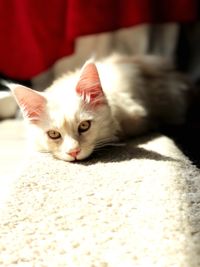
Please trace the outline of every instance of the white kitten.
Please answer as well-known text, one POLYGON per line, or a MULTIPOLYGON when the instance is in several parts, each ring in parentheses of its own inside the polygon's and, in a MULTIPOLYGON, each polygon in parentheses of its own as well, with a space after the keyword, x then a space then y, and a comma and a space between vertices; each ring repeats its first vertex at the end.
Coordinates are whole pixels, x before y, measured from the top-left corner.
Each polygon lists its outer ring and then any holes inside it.
POLYGON ((124 137, 133 136, 143 133, 162 123, 182 123, 184 118, 187 106, 186 99, 186 93, 188 89, 188 83, 177 73, 162 59, 154 56, 128 57, 118 55, 114 55, 99 62, 91 61, 86 62, 82 69, 66 75, 55 81, 49 89, 42 93, 30 89, 19 85, 12 85, 11 88, 14 95, 30 128, 30 139, 36 146, 38 150, 50 152, 57 158, 67 161, 81 160, 89 156, 94 150, 111 142, 114 142, 124 137))

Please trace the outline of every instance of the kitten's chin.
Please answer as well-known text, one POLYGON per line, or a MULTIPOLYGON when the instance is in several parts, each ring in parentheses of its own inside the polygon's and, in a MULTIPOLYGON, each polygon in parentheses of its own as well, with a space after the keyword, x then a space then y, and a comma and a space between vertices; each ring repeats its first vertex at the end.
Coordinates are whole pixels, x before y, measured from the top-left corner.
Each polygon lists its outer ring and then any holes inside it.
POLYGON ((69 155, 62 153, 53 153, 54 158, 68 162, 71 162, 77 160, 69 155))

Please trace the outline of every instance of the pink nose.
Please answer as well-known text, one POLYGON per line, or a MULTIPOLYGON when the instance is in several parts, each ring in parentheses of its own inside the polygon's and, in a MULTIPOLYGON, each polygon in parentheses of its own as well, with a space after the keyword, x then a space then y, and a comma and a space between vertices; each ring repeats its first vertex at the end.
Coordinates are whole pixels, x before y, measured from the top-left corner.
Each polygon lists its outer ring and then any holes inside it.
POLYGON ((74 149, 67 153, 74 158, 76 158, 79 153, 80 153, 80 149, 78 148, 76 149, 74 149))

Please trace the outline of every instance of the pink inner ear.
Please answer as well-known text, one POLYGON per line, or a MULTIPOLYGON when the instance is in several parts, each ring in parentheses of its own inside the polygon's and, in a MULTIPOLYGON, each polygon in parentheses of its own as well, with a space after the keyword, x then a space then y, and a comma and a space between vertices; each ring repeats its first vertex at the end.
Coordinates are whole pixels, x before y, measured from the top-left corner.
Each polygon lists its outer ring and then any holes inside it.
POLYGON ((14 86, 13 85, 11 89, 13 93, 13 95, 14 95, 21 110, 22 110, 23 116, 32 122, 36 122, 40 120, 41 116, 44 111, 46 100, 42 95, 35 91, 23 86, 17 85, 14 86))
POLYGON ((105 103, 105 97, 102 88, 98 72, 96 67, 94 63, 89 63, 84 67, 77 85, 76 88, 76 92, 80 95, 82 96, 83 100, 84 100, 95 105, 97 105, 105 103))

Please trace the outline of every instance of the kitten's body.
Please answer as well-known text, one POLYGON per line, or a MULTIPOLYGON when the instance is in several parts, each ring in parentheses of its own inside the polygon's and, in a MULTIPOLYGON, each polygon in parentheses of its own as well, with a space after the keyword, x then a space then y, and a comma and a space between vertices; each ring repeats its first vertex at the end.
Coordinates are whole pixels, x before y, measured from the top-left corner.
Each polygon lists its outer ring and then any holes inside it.
POLYGON ((88 156, 97 148, 101 146, 128 136, 134 136, 145 132, 157 126, 161 123, 182 123, 184 119, 187 107, 186 98, 186 94, 188 90, 188 86, 181 76, 177 73, 162 59, 154 56, 132 57, 133 58, 115 55, 94 64, 90 61, 86 63, 82 70, 78 70, 67 74, 56 81, 49 89, 44 92, 42 97, 39 93, 17 87, 13 91, 16 98, 31 126, 34 131, 34 139, 38 149, 50 152, 56 157, 67 161, 84 159, 88 156), (33 113, 34 107, 31 103, 31 111, 29 108, 29 101, 25 100, 24 92, 28 94, 26 98, 31 97, 33 93, 42 98, 37 101, 42 104, 34 108, 38 111, 33 113), (90 122, 90 126, 88 130, 82 133, 78 132, 80 123, 85 121, 90 122), (60 133, 61 138, 53 139, 49 138, 46 134, 50 129, 60 133), (77 149, 79 151, 74 154, 77 149))

